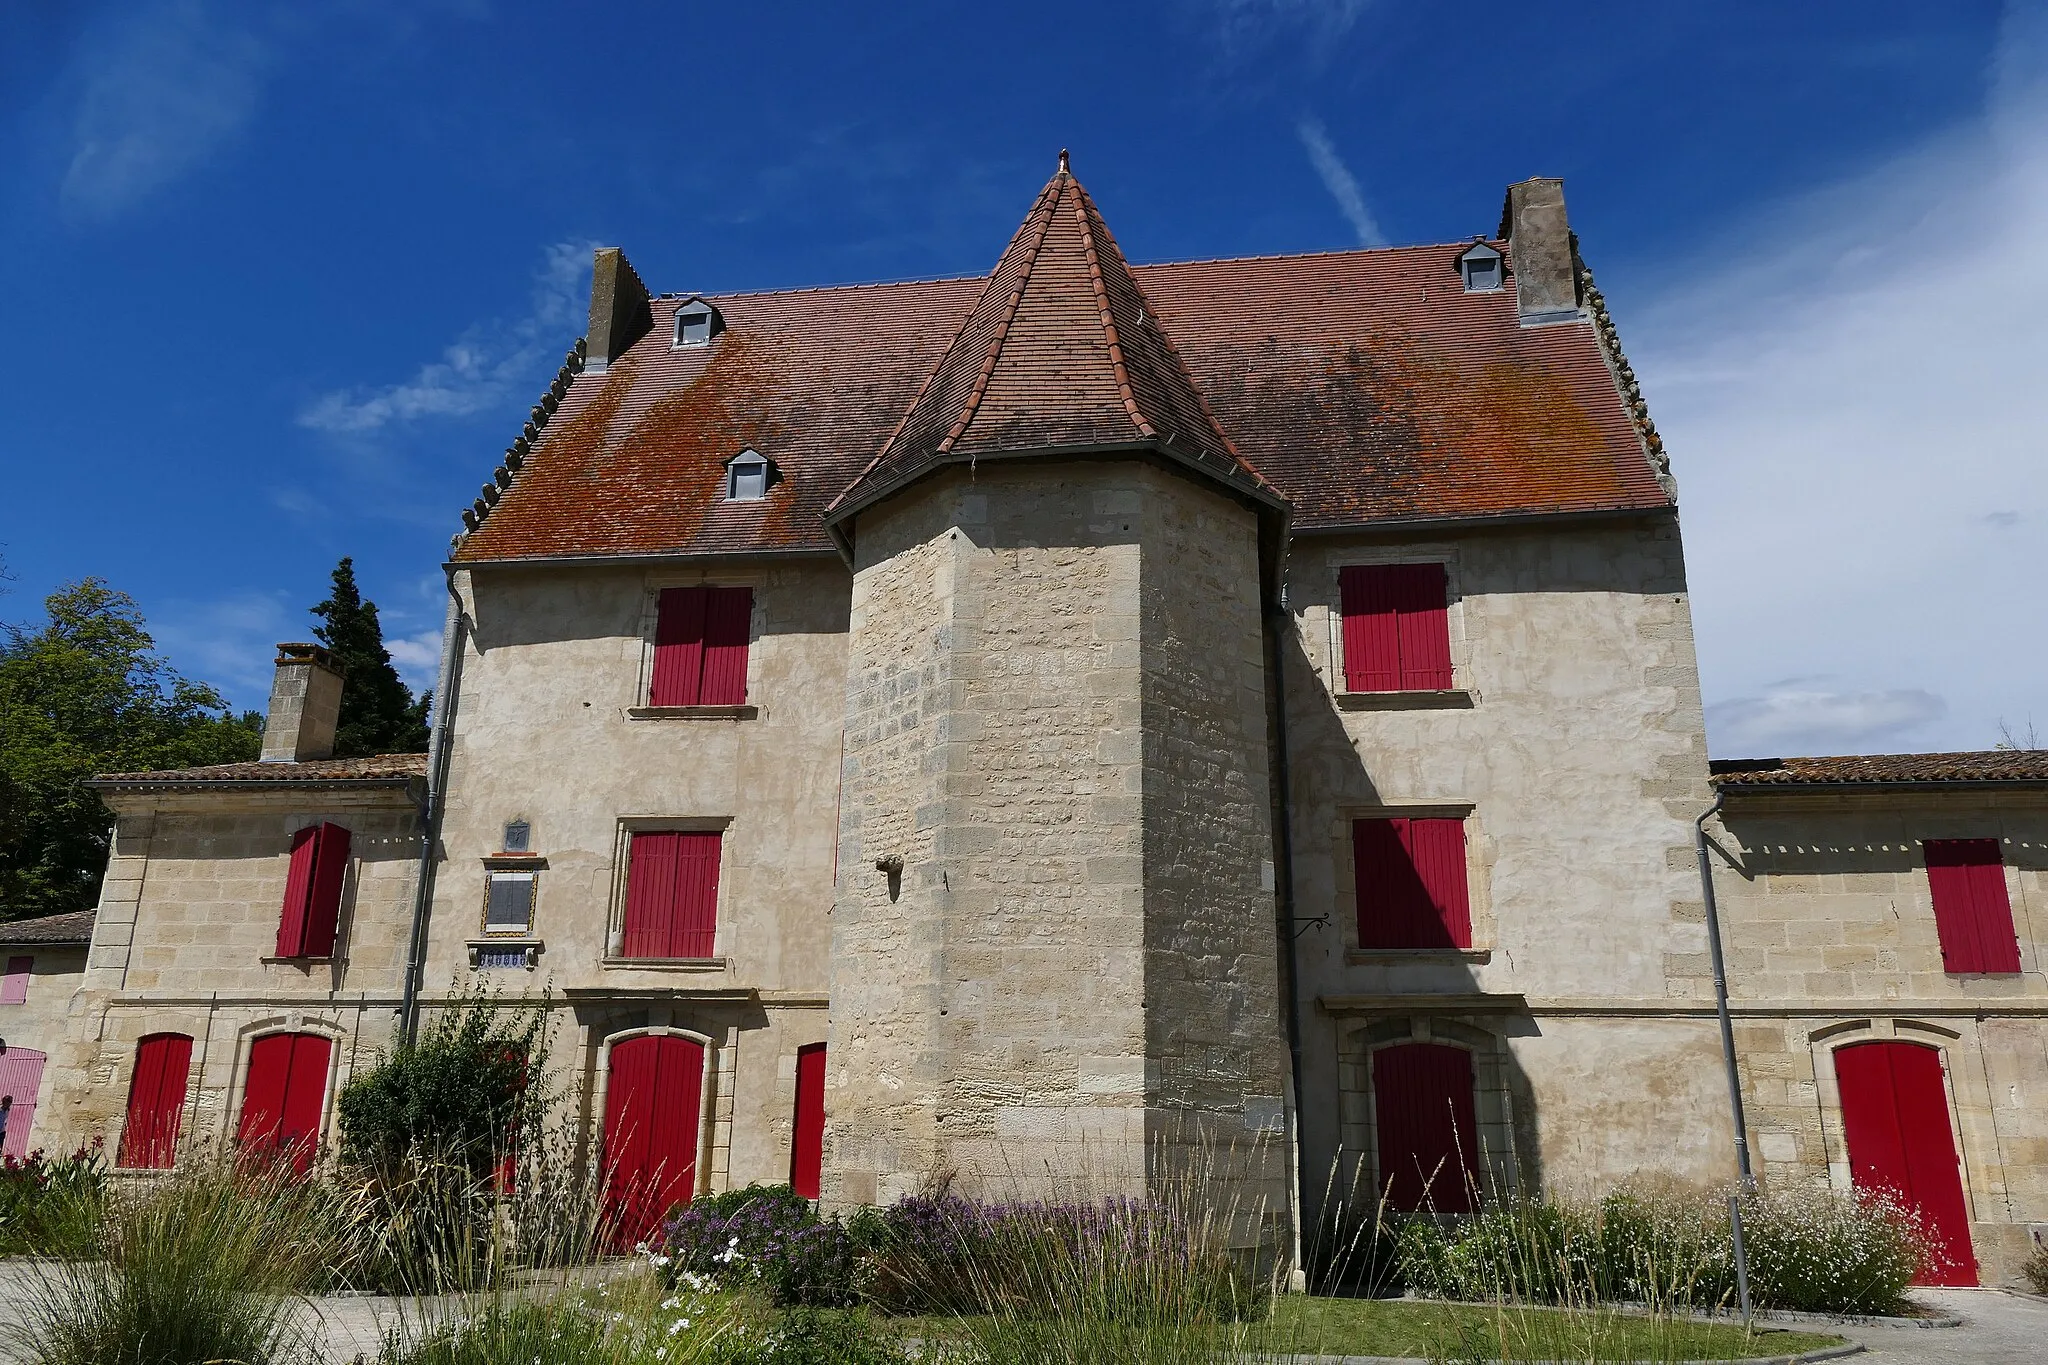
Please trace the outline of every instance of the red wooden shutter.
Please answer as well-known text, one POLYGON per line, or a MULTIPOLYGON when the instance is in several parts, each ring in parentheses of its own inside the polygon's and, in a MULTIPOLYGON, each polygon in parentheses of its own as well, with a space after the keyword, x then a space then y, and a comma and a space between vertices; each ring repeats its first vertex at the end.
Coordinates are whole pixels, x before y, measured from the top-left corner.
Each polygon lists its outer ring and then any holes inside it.
POLYGON ((293 835, 286 890, 282 906, 275 955, 283 959, 304 956, 319 831, 317 827, 306 827, 293 835))
POLYGON ((1445 690, 1452 686, 1445 568, 1440 562, 1393 566, 1390 571, 1392 596, 1396 598, 1401 690, 1445 690))
POLYGON ((334 954, 339 912, 351 843, 350 830, 328 822, 319 827, 315 847, 302 954, 308 957, 330 957, 334 954))
POLYGON ((709 589, 704 624, 703 668, 699 705, 742 705, 746 698, 747 663, 751 620, 751 587, 709 589))
POLYGON ((630 845, 623 956, 631 958, 707 958, 714 953, 721 836, 715 832, 658 832, 634 833, 630 845))
POLYGON ((26 1157, 38 1102, 41 1077, 47 1060, 44 1053, 21 1046, 10 1046, 0 1056, 0 1156, 21 1160, 26 1157))
POLYGON ((122 1167, 161 1169, 173 1166, 187 1088, 192 1039, 183 1034, 155 1034, 144 1037, 138 1045, 118 1160, 122 1167))
POLYGON ((1399 690, 1400 685, 1399 641, 1396 604, 1383 566, 1352 566, 1340 571, 1340 584, 1346 691, 1358 692, 1399 690))
POLYGON ((683 706, 699 704, 708 598, 707 588, 673 588, 662 591, 658 600, 653 673, 648 704, 655 706, 683 706))
POLYGON ((694 1189, 701 1110, 704 1049, 698 1042, 673 1035, 654 1035, 625 1039, 610 1048, 605 1109, 605 1202, 617 1241, 629 1245, 656 1232, 669 1207, 688 1200, 694 1189))
POLYGON ((237 1140, 246 1149, 255 1153, 283 1153, 301 1175, 310 1170, 318 1146, 332 1043, 322 1035, 279 1033, 257 1038, 252 1045, 237 1140))
POLYGON ((1462 821, 1455 819, 1382 819, 1354 821, 1353 832, 1359 947, 1373 949, 1467 948, 1472 943, 1462 821))
POLYGON ((1470 1212, 1479 1172, 1471 1056, 1464 1049, 1440 1044, 1410 1043, 1380 1049, 1371 1054, 1380 1191, 1391 1208, 1400 1211, 1470 1212))
POLYGON ((1946 973, 2019 973, 2021 961, 2004 876, 2000 846, 1997 839, 1923 840, 1934 913, 1946 973))
POLYGON ((681 834, 663 831, 634 833, 630 841, 623 955, 629 958, 665 957, 676 916, 677 868, 681 834))
POLYGON ((825 1120, 826 1043, 803 1046, 798 1051, 790 1181, 795 1191, 805 1199, 820 1198, 822 1166, 822 1142, 825 1120))
POLYGON ((33 955, 8 957, 4 978, 0 980, 0 1004, 25 1004, 34 963, 33 955))

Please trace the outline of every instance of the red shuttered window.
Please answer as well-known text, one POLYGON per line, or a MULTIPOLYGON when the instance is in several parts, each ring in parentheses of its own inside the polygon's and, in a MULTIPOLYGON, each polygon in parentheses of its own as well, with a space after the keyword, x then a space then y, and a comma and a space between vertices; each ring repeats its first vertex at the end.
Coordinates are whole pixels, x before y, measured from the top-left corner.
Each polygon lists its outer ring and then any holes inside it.
POLYGON ((325 1036, 307 1033, 277 1033, 258 1038, 251 1044, 237 1143, 251 1154, 277 1154, 301 1174, 309 1171, 318 1148, 332 1045, 325 1036))
POLYGON ((654 831, 633 833, 630 841, 622 955, 628 958, 703 959, 714 955, 721 835, 715 832, 654 831))
POLYGON ((798 1052, 790 1181, 795 1191, 805 1199, 820 1198, 822 1166, 822 1143, 825 1120, 826 1043, 803 1046, 798 1052))
POLYGON ((128 1168, 165 1169, 174 1165, 176 1144, 187 1092, 187 1081, 193 1040, 185 1034, 164 1033, 145 1036, 138 1044, 117 1164, 128 1168))
POLYGON ((746 701, 747 659, 751 617, 751 588, 697 587, 664 589, 658 600, 654 661, 649 700, 651 706, 740 705, 746 701))
POLYGON ((33 969, 34 956, 14 956, 7 959, 4 977, 0 977, 0 1004, 25 1004, 33 969))
POLYGON ((1996 839, 1923 840, 1928 877, 1946 973, 2019 973, 2021 965, 1999 843, 1996 839))
POLYGON ((1410 1043, 1381 1048, 1371 1055, 1380 1194, 1391 1209, 1406 1212, 1428 1209, 1440 1213, 1470 1213, 1479 1181, 1472 1056, 1462 1048, 1440 1044, 1410 1043))
POLYGON ((1368 949, 1466 949, 1472 945, 1463 820, 1453 818, 1363 819, 1352 823, 1359 948, 1368 949))
POLYGON ((1445 568, 1437 563, 1345 567, 1340 573, 1343 653, 1346 691, 1358 692, 1446 690, 1452 687, 1445 568))
POLYGON ((348 829, 329 823, 300 830, 293 839, 287 885, 277 937, 276 954, 280 958, 329 957, 334 954, 337 926, 351 840, 348 829))

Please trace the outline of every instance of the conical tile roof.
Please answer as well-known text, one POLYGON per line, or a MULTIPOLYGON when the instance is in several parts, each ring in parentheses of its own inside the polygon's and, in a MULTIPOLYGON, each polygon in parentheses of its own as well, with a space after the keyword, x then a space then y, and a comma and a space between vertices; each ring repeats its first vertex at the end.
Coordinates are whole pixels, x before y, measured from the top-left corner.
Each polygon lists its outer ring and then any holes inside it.
POLYGON ((1239 456, 1210 413, 1091 199, 1061 155, 1060 168, 1040 193, 985 285, 966 320, 887 443, 827 512, 827 520, 839 520, 942 464, 1011 455, 1152 449, 1276 505, 1282 500, 1239 456))

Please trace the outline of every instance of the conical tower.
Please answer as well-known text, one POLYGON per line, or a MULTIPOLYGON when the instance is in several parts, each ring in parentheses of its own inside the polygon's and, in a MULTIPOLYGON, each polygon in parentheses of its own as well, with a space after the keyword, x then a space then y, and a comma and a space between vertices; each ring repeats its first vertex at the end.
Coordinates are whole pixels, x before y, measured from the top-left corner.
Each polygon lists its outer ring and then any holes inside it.
POLYGON ((1156 1177, 1162 1156, 1199 1133, 1257 1156, 1254 1197, 1283 1212, 1285 1045, 1276 969, 1262 588, 1285 505, 1233 452, 1064 156, 892 439, 828 514, 854 565, 838 886, 834 908, 828 1199, 883 1203, 947 1172, 990 1194, 1046 1193, 1047 1172, 1090 1173, 1091 1183, 1135 1193, 1156 1177))

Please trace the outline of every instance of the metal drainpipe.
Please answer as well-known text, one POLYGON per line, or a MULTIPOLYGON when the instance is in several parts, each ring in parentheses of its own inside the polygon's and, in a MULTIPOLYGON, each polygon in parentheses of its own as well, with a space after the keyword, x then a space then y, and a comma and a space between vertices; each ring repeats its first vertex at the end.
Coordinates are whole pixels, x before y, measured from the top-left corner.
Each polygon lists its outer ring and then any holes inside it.
MULTIPOLYGON (((1722 939, 1705 823, 1722 809, 1722 793, 1717 792, 1713 803, 1695 821, 1696 849, 1700 872, 1713 973, 1722 1050, 1734 1129, 1734 1141, 1743 1194, 1756 1189, 1746 1132, 1746 1124, 1729 1003, 1722 939)), ((1745 1240, 1741 1220, 1740 1195, 1730 1195, 1728 1203, 1739 1306, 1745 1326, 1751 1319, 1752 1311, 1745 1240)))
POLYGON ((1301 1173, 1302 1044, 1299 1021, 1292 865, 1290 786, 1283 638, 1293 622, 1286 606, 1284 585, 1277 608, 1272 614, 1269 647, 1276 694, 1275 725, 1275 772, 1278 792, 1276 885, 1279 893, 1276 916, 1281 945, 1280 963, 1289 1050, 1292 1097, 1290 1166, 1295 1270, 1305 1272, 1301 1257, 1303 1207, 1301 1173))
POLYGON ((421 848, 400 1018, 401 1041, 408 1046, 416 1036, 420 985, 424 967, 426 933, 432 897, 436 847, 445 807, 444 797, 462 636, 464 628, 461 601, 454 584, 454 571, 451 565, 446 571, 449 600, 444 626, 443 654, 434 700, 426 791, 420 803, 421 848))

